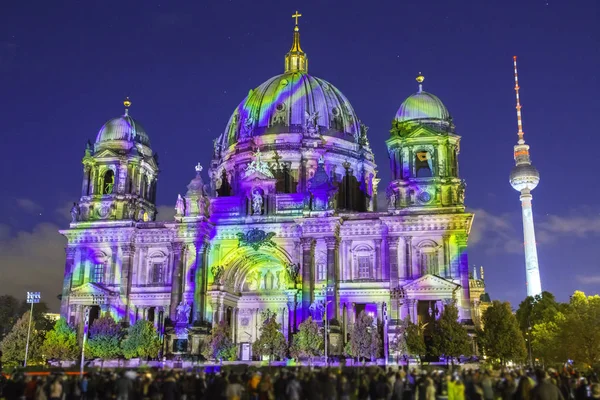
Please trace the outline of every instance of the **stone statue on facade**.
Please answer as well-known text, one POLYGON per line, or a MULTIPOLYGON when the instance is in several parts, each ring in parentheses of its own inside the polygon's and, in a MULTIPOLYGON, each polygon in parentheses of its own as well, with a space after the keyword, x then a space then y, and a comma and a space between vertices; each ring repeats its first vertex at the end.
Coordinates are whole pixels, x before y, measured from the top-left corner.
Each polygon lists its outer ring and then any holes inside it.
POLYGON ((188 323, 189 321, 191 310, 191 306, 185 301, 183 301, 177 306, 176 311, 177 311, 176 320, 177 323, 188 323))
POLYGON ((211 270, 213 277, 213 283, 219 285, 222 283, 223 274, 225 269, 221 266, 213 266, 211 270))
POLYGON ((370 128, 361 122, 360 125, 360 134, 358 140, 358 144, 359 144, 364 147, 369 147, 369 142, 367 137, 367 133, 369 129, 370 128))
POLYGON ((388 196, 388 208, 395 208, 397 199, 396 193, 394 191, 390 191, 390 192, 388 196))
POLYGON ((74 202, 73 205, 73 206, 70 211, 72 222, 77 222, 79 219, 80 213, 80 209, 78 203, 74 202))
POLYGON ((311 112, 305 111, 306 122, 305 127, 306 133, 307 133, 311 136, 319 135, 318 134, 319 132, 318 121, 319 114, 318 111, 311 112))
POLYGON ((176 216, 181 216, 185 215, 185 204, 184 200, 180 194, 178 194, 178 196, 175 209, 176 211, 176 216))
POLYGON ((459 205, 460 204, 464 204, 465 196, 466 184, 464 180, 462 180, 457 190, 457 196, 459 205))
POLYGON ((254 125, 254 121, 252 117, 248 116, 245 120, 242 129, 243 132, 242 137, 245 138, 251 137, 253 133, 254 125))
POLYGON ((317 302, 315 301, 310 305, 309 310, 313 321, 322 321, 324 317, 324 307, 322 302, 317 302))
POLYGON ((259 191, 255 189, 252 194, 252 200, 253 214, 256 215, 261 215, 262 213, 263 198, 259 191))
POLYGON ((286 267, 286 271, 290 282, 294 284, 298 281, 297 280, 299 274, 300 268, 300 264, 298 263, 288 263, 286 267))
POLYGON ((127 204, 127 218, 133 220, 135 216, 135 203, 131 199, 127 204))
POLYGON ((213 158, 219 158, 221 153, 221 145, 218 141, 218 139, 214 139, 213 142, 213 158))
POLYGON ((137 221, 144 221, 144 215, 145 213, 143 209, 141 208, 140 208, 137 213, 137 221))

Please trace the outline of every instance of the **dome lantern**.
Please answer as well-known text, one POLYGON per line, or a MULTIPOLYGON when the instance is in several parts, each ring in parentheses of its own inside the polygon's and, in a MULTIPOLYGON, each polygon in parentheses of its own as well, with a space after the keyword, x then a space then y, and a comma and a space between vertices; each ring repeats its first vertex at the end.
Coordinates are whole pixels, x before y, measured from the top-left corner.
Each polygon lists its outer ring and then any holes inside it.
POLYGON ((298 18, 303 15, 297 12, 291 18, 295 18, 296 24, 294 30, 293 43, 290 51, 286 54, 285 59, 285 73, 298 72, 302 72, 306 73, 308 69, 308 58, 306 54, 302 50, 300 44, 300 37, 298 23, 298 18))

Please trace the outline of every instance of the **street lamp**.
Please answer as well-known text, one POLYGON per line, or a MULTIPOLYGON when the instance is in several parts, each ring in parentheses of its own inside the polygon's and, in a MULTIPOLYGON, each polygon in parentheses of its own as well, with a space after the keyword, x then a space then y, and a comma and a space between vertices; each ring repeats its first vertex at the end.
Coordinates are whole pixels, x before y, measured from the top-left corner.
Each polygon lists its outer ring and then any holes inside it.
POLYGON ((95 305, 99 303, 100 299, 103 296, 99 295, 92 294, 92 305, 84 305, 84 328, 82 344, 80 372, 80 376, 83 376, 85 359, 85 346, 87 341, 89 325, 89 316, 91 308, 95 305))
POLYGON ((327 345, 328 333, 328 324, 327 311, 328 305, 333 301, 331 300, 328 301, 326 300, 328 292, 333 291, 333 287, 327 286, 328 285, 323 285, 323 295, 326 301, 322 302, 324 303, 324 311, 323 315, 324 327, 324 344, 325 364, 328 365, 327 345))
POLYGON ((30 337, 31 324, 32 322, 33 305, 40 302, 41 297, 40 292, 27 292, 27 298, 26 302, 31 305, 30 312, 28 330, 27 339, 25 352, 24 367, 28 366, 27 365, 28 352, 30 337))

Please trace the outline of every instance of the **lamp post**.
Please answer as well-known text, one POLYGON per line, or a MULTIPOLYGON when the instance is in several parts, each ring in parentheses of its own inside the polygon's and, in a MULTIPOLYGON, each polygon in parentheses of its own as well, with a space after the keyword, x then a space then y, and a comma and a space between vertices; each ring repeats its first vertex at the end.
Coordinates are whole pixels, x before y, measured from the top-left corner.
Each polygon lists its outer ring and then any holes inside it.
POLYGON ((92 294, 92 305, 84 305, 84 329, 83 333, 82 346, 80 368, 80 376, 83 376, 85 359, 85 346, 87 341, 89 325, 89 317, 90 311, 92 306, 97 305, 99 301, 101 296, 99 295, 92 294))
POLYGON ((333 290, 333 287, 328 286, 323 284, 323 294, 325 301, 323 302, 324 306, 323 323, 324 321, 324 346, 325 364, 328 365, 327 343, 328 341, 328 323, 327 310, 328 306, 333 300, 326 301, 328 292, 333 290))
POLYGON ((41 298, 40 292, 27 292, 27 298, 26 302, 31 305, 30 312, 27 337, 24 362, 24 367, 28 366, 27 365, 28 352, 30 337, 30 333, 32 320, 33 306, 35 303, 39 303, 41 298))

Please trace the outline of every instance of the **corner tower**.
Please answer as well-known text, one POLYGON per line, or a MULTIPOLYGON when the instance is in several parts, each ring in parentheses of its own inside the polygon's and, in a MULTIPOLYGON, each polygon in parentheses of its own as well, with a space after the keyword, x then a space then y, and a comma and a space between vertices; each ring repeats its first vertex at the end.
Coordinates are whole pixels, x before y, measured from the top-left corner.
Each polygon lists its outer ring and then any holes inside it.
POLYGON ((518 143, 514 147, 514 157, 516 165, 512 170, 510 176, 510 183, 513 188, 521 193, 520 197, 522 209, 523 226, 524 236, 524 245, 526 268, 527 296, 535 296, 542 293, 534 228, 532 208, 532 198, 531 191, 536 188, 539 182, 539 173, 535 167, 531 163, 529 152, 529 145, 525 144, 522 126, 521 108, 519 94, 519 90, 517 66, 517 57, 513 56, 516 99, 517 120, 518 124, 518 143))
POLYGON ((130 99, 124 101, 125 111, 123 115, 109 120, 101 128, 93 145, 88 143, 83 160, 83 180, 81 196, 79 203, 75 203, 71 211, 72 223, 105 220, 118 220, 149 221, 154 220, 156 213, 155 203, 157 178, 159 172, 156 156, 151 149, 149 137, 141 124, 129 115, 130 99))
POLYGON ((401 105, 392 123, 391 136, 386 142, 389 154, 392 180, 387 190, 388 211, 403 210, 421 212, 448 212, 450 208, 458 212, 464 211, 465 182, 459 178, 458 157, 460 150, 460 136, 455 134, 455 128, 448 110, 438 97, 423 90, 424 76, 420 74, 416 79, 419 85, 418 92, 408 97, 401 105))

